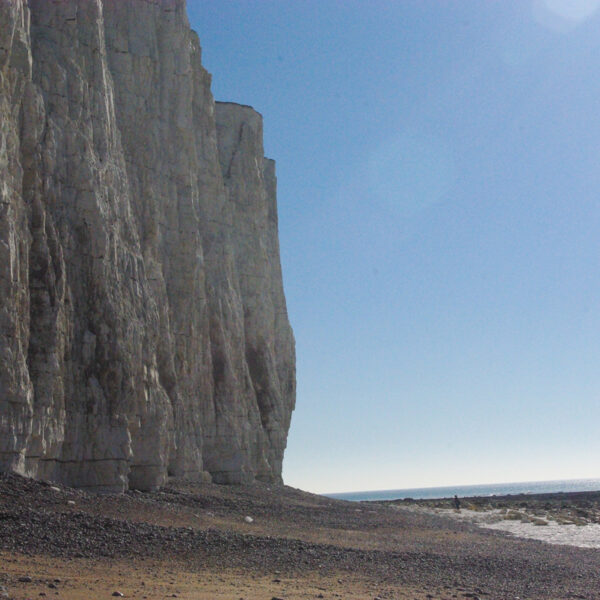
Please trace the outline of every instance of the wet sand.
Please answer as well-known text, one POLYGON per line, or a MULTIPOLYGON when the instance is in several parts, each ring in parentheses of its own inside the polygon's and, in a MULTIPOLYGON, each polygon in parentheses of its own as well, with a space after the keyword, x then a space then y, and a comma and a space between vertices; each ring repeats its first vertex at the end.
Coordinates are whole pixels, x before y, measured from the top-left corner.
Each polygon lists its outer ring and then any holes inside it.
POLYGON ((9 598, 109 598, 116 591, 129 598, 227 598, 231 600, 317 598, 387 599, 398 598, 600 598, 600 550, 550 544, 516 538, 463 521, 388 503, 355 503, 329 499, 289 488, 263 485, 236 487, 173 482, 161 492, 101 496, 6 475, 0 475, 0 584, 9 598))

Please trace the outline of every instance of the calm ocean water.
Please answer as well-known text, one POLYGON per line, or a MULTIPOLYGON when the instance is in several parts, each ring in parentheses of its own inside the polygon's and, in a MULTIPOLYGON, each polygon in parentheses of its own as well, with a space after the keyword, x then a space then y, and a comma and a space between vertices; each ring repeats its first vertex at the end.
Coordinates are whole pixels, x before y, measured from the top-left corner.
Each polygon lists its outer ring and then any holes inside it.
POLYGON ((600 491, 600 479, 580 479, 576 480, 568 480, 495 484, 483 485, 423 488, 371 491, 324 494, 325 496, 333 498, 353 501, 372 500, 388 500, 408 498, 419 499, 429 499, 453 497, 455 494, 459 497, 484 496, 531 493, 575 492, 582 491, 600 491))

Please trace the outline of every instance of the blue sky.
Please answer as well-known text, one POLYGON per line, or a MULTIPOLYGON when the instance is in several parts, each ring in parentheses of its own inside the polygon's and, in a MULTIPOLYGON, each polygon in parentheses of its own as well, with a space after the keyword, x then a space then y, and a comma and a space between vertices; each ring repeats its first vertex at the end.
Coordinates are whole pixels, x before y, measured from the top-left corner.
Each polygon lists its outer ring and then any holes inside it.
POLYGON ((600 0, 463 1, 188 0, 190 23, 200 36, 205 67, 212 73, 214 98, 253 105, 264 117, 265 153, 277 161, 281 252, 288 309, 296 337, 298 393, 284 464, 284 482, 310 491, 331 492, 569 478, 600 477, 600 109, 600 0))

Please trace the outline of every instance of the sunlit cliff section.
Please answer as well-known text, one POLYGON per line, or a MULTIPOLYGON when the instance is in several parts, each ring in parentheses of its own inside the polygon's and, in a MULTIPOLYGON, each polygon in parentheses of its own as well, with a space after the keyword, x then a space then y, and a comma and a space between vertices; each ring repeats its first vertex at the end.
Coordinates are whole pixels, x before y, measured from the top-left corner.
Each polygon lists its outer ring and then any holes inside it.
POLYGON ((274 163, 263 158, 261 116, 247 106, 214 103, 197 36, 190 29, 183 0, 63 0, 0 0, 0 469, 98 490, 153 489, 172 476, 212 480, 223 483, 278 482, 296 392, 294 342, 286 311, 279 257, 274 163))

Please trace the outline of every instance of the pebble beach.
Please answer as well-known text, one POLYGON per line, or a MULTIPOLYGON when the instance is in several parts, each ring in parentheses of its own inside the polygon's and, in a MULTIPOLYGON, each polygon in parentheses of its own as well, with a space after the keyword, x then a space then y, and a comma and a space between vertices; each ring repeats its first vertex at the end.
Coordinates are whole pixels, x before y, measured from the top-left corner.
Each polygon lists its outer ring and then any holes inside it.
MULTIPOLYGON (((162 598, 251 600, 256 599, 411 599, 493 598, 521 600, 527 598, 600 598, 600 549, 523 538, 475 522, 469 513, 489 513, 511 507, 463 508, 459 518, 449 506, 426 506, 416 502, 378 503, 334 500, 280 485, 224 486, 175 482, 158 492, 97 495, 47 482, 39 482, 4 473, 0 477, 0 597, 22 600, 40 597, 73 599, 123 597, 153 600, 162 598)), ((571 501, 566 494, 560 502, 567 507, 571 501)))

